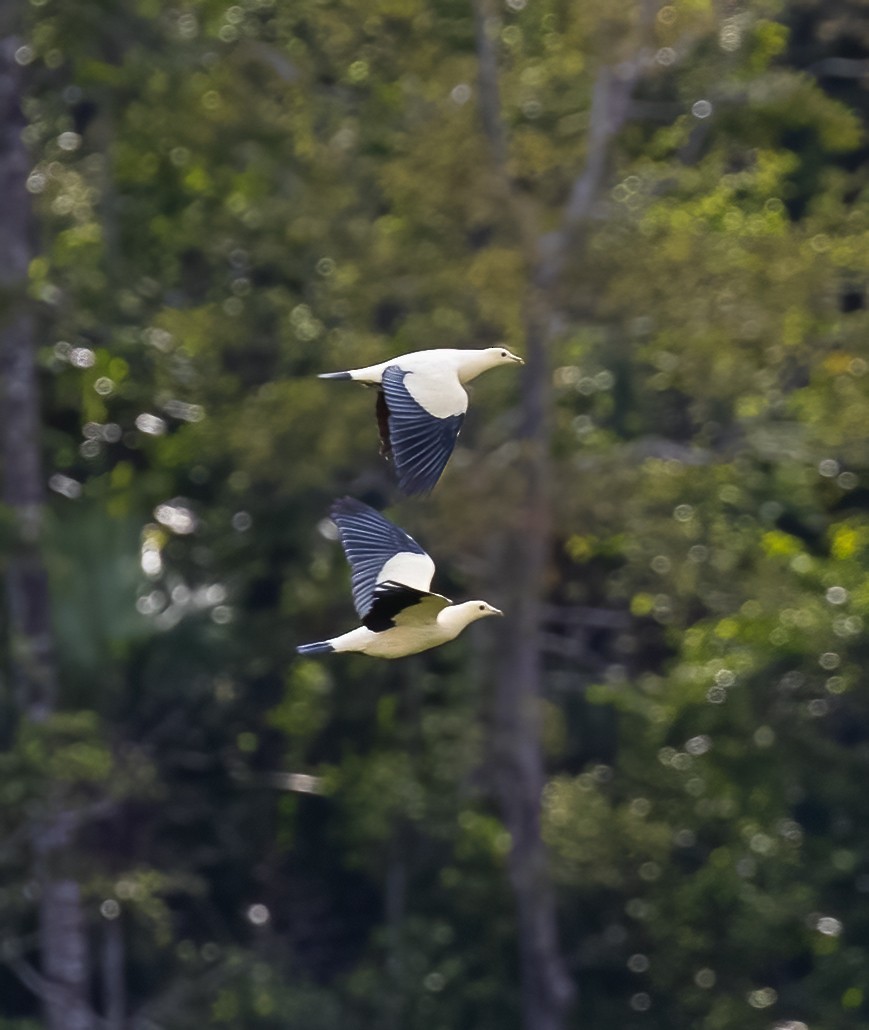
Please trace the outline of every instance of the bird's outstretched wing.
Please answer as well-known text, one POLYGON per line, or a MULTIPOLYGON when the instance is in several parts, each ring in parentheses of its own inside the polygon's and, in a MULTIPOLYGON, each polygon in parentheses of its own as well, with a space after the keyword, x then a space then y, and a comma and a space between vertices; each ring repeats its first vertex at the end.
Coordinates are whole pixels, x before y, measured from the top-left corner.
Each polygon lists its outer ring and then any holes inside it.
POLYGON ((415 589, 393 581, 383 581, 375 587, 372 605, 361 621, 367 628, 375 632, 382 632, 394 626, 421 626, 434 622, 438 613, 451 604, 450 600, 438 594, 415 589))
POLYGON ((428 593, 435 569, 434 562, 415 540, 374 509, 355 499, 347 497, 333 503, 330 514, 337 525, 342 545, 351 568, 351 586, 354 605, 359 616, 364 618, 372 609, 377 585, 388 580, 418 593, 428 593))
MULTIPOLYGON (((388 411, 388 439, 383 440, 385 453, 392 454, 401 490, 408 495, 422 494, 431 491, 440 477, 451 455, 464 420, 464 412, 441 418, 432 415, 409 393, 404 381, 406 376, 414 374, 401 369, 398 365, 391 365, 383 372, 381 385, 382 395, 388 411)), ((380 411, 378 412, 383 437, 383 423, 380 411)))

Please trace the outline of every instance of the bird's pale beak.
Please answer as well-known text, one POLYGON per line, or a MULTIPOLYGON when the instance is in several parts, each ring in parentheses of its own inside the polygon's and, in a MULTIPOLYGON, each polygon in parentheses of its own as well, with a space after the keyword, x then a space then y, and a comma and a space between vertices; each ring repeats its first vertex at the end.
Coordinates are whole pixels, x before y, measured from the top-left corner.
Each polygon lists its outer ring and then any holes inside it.
POLYGON ((503 611, 500 610, 495 608, 490 608, 490 610, 489 614, 500 616, 504 615, 503 611))
POLYGON ((513 359, 518 363, 523 366, 525 363, 524 359, 519 356, 515 355, 512 355, 513 359))

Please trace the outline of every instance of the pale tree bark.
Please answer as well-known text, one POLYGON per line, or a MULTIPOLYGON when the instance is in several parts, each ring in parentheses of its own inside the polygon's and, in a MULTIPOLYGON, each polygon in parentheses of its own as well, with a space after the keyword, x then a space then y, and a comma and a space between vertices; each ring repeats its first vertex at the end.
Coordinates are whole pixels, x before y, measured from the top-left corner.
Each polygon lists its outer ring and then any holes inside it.
POLYGON ((125 944, 121 919, 116 915, 105 919, 103 926, 102 957, 101 967, 103 986, 103 1005, 106 1030, 124 1030, 126 1023, 126 988, 124 972, 125 944))
MULTIPOLYGON (((40 420, 34 315, 26 294, 28 269, 34 254, 29 195, 25 186, 30 163, 22 137, 24 120, 21 108, 23 68, 15 58, 21 44, 10 21, 27 5, 6 3, 0 12, 0 357, 2 421, 3 500, 14 520, 16 542, 6 562, 5 590, 11 678, 21 719, 43 723, 55 710, 58 688, 51 625, 47 575, 40 552, 44 504, 40 444, 40 420)), ((30 827, 34 858, 34 873, 39 886, 39 930, 41 974, 20 962, 17 971, 43 1001, 47 1030, 88 1030, 97 1025, 87 999, 89 983, 85 918, 78 882, 61 871, 67 860, 74 820, 56 804, 50 814, 30 827)))
POLYGON ((41 722, 53 708, 56 690, 48 614, 47 580, 38 554, 42 508, 42 481, 39 450, 39 414, 34 356, 34 323, 32 311, 25 297, 29 263, 33 257, 29 198, 25 185, 29 167, 28 154, 20 136, 25 124, 20 109, 21 69, 14 57, 20 43, 11 35, 0 40, 0 321, 0 370, 3 376, 3 499, 14 515, 18 544, 7 565, 6 587, 12 660, 11 672, 19 709, 28 718, 41 722))
MULTIPOLYGON (((507 529, 506 553, 510 555, 510 626, 502 636, 494 705, 492 759, 494 785, 511 842, 509 872, 517 904, 523 1021, 526 1030, 561 1030, 577 992, 559 950, 556 907, 541 830, 541 798, 545 776, 539 721, 543 678, 542 626, 545 612, 547 572, 552 540, 552 473, 550 461, 550 349, 561 322, 559 295, 568 258, 582 249, 583 236, 606 177, 611 141, 627 119, 632 91, 649 58, 644 52, 614 67, 602 66, 595 81, 584 168, 576 176, 557 230, 542 234, 533 199, 514 185, 509 172, 510 143, 501 106, 496 45, 500 26, 494 0, 474 0, 480 115, 498 185, 523 255, 526 280, 524 307, 526 365, 522 384, 519 435, 522 446, 516 474, 521 478, 518 513, 507 529)), ((647 21, 658 5, 646 0, 644 15, 647 21)))

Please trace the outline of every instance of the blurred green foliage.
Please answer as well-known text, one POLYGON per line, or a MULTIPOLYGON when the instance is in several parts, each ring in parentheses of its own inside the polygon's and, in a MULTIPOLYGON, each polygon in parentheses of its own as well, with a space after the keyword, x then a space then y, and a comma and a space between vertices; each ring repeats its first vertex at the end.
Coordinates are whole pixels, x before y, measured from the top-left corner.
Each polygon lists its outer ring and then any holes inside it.
MULTIPOLYGON (((6 958, 35 952, 32 856, 23 829, 49 803, 78 814, 71 863, 84 886, 95 940, 110 912, 122 923, 130 1012, 159 1026, 510 1030, 520 1024, 513 905, 504 867, 509 842, 487 789, 492 642, 484 628, 441 651, 400 663, 296 660, 294 647, 352 622, 344 561, 323 520, 330 498, 348 492, 382 506, 396 501, 388 471, 378 463, 370 395, 312 375, 430 346, 522 345, 524 266, 478 127, 472 9, 457 0, 124 2, 30 2, 26 112, 42 248, 30 271, 39 319, 47 472, 52 490, 47 547, 64 690, 62 710, 45 725, 3 730, 0 924, 6 958)), ((552 373, 556 548, 551 556, 545 725, 549 772, 542 805, 568 965, 581 990, 571 1027, 736 1030, 869 1028, 869 697, 866 681, 869 547, 867 94, 848 64, 869 56, 865 6, 845 0, 749 0, 733 5, 681 0, 657 11, 653 51, 626 128, 613 147, 607 186, 564 272, 552 373)), ((643 36, 641 3, 507 2, 498 35, 510 173, 552 227, 587 156, 591 95, 597 69, 634 56, 643 36)), ((497 598, 512 573, 498 540, 510 517, 518 388, 514 376, 480 382, 458 452, 429 506, 401 503, 394 515, 434 551, 444 592, 497 598)), ((0 970, 2 1026, 35 1026, 36 1005, 11 973, 0 970)))

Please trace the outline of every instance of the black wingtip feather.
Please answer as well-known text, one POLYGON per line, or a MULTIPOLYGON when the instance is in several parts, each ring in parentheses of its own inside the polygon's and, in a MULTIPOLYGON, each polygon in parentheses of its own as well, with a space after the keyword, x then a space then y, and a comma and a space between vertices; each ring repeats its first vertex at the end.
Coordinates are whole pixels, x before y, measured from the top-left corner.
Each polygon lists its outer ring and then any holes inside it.
POLYGON ((317 378, 326 379, 352 379, 351 373, 346 371, 341 372, 319 374, 317 378))

